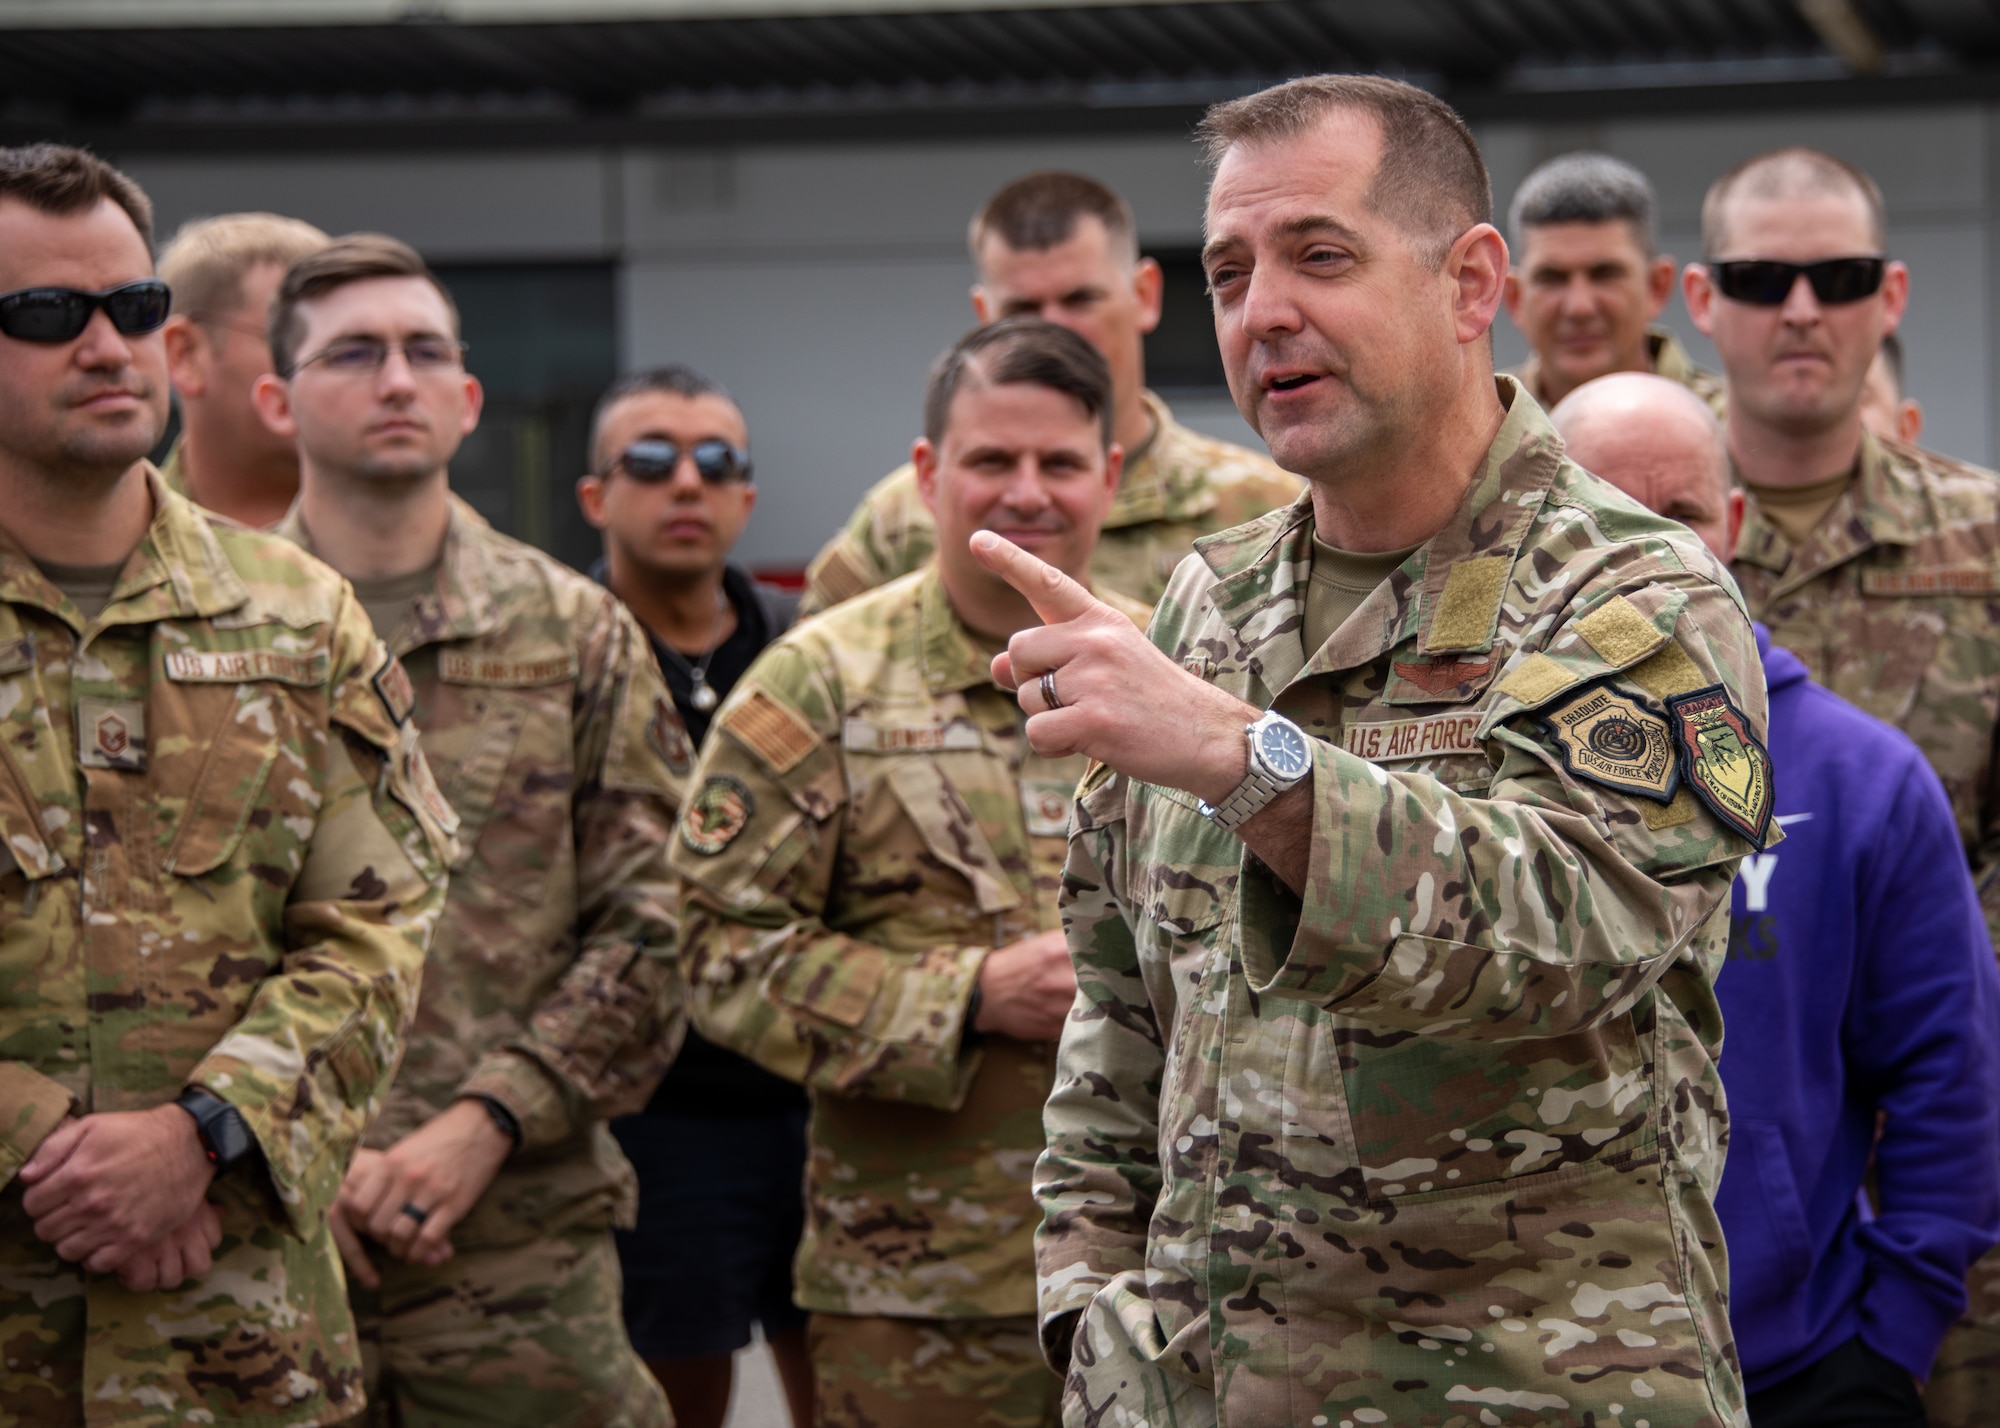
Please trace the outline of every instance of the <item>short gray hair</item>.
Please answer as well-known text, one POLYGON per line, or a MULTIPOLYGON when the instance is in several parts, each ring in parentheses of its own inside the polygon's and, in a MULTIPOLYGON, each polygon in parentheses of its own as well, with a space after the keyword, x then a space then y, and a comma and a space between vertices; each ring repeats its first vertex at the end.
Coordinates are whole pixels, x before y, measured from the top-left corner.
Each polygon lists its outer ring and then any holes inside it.
POLYGON ((1656 252, 1656 196, 1650 183, 1640 169, 1604 153, 1581 151, 1559 156, 1537 167, 1520 186, 1509 208, 1509 236, 1517 247, 1522 245, 1526 228, 1565 223, 1601 224, 1616 221, 1627 222, 1648 258, 1656 252))

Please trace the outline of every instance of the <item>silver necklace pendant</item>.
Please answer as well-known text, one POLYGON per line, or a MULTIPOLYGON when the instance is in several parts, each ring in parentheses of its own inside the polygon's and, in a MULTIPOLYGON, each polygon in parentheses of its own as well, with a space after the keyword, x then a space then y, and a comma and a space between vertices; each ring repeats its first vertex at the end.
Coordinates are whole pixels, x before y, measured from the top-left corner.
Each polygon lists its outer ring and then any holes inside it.
POLYGON ((719 697, 713 688, 706 682, 702 671, 696 670, 693 677, 689 703, 698 711, 707 712, 715 708, 719 701, 719 697))

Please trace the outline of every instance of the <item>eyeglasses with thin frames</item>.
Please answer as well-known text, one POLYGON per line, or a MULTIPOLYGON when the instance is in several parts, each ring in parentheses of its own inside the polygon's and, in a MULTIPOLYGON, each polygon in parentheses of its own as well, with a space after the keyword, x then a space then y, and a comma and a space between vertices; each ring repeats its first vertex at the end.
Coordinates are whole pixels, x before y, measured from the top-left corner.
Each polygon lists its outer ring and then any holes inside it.
POLYGON ((294 376, 310 365, 318 365, 331 372, 342 375, 372 375, 384 369, 392 352, 400 352, 413 373, 419 375, 436 375, 461 370, 470 345, 458 340, 436 337, 417 337, 404 342, 390 342, 375 338, 357 337, 339 340, 294 364, 287 376, 294 376))

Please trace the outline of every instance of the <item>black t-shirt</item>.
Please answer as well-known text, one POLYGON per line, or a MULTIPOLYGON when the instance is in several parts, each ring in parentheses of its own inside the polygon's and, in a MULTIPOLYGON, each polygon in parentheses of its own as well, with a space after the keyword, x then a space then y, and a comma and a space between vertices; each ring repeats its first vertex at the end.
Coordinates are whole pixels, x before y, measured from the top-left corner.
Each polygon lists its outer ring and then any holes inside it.
MULTIPOLYGON (((707 1115, 758 1114, 806 1105, 806 1094, 801 1087, 700 1036, 691 1026, 679 1055, 644 1111, 648 1114, 707 1115)), ((793 622, 798 596, 757 582, 739 568, 731 564, 724 569, 723 588, 738 618, 735 630, 716 649, 706 668, 706 683, 724 699, 761 652, 793 622)), ((675 659, 654 635, 655 654, 690 738, 698 748, 705 739, 715 709, 700 711, 690 703, 693 686, 688 667, 699 661, 699 654, 675 659)), ((602 583, 608 583, 606 564, 600 560, 590 573, 602 583)))

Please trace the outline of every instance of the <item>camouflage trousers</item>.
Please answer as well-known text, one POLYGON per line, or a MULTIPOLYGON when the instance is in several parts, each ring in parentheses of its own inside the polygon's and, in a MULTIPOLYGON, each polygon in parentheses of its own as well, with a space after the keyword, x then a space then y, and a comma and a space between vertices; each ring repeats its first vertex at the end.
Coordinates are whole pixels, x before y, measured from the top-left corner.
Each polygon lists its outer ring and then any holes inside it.
POLYGON ((1923 1397, 1931 1428, 1985 1428, 2000 1421, 2000 1249, 1995 1249, 1975 1264, 1968 1278, 1969 1303, 1966 1313, 1949 1331, 1937 1357, 1923 1397))
POLYGON ((383 1286, 378 1292, 351 1286, 373 1428, 671 1428, 672 1416, 664 1395, 631 1346, 623 1323, 620 1269, 610 1229, 584 1226, 501 1248, 461 1250, 443 1265, 431 1268, 377 1258, 383 1286))
POLYGON ((1040 1357, 1033 1317, 943 1320, 812 1314, 808 1326, 808 1346, 815 1378, 815 1428, 1055 1428, 1061 1384, 1040 1357))

